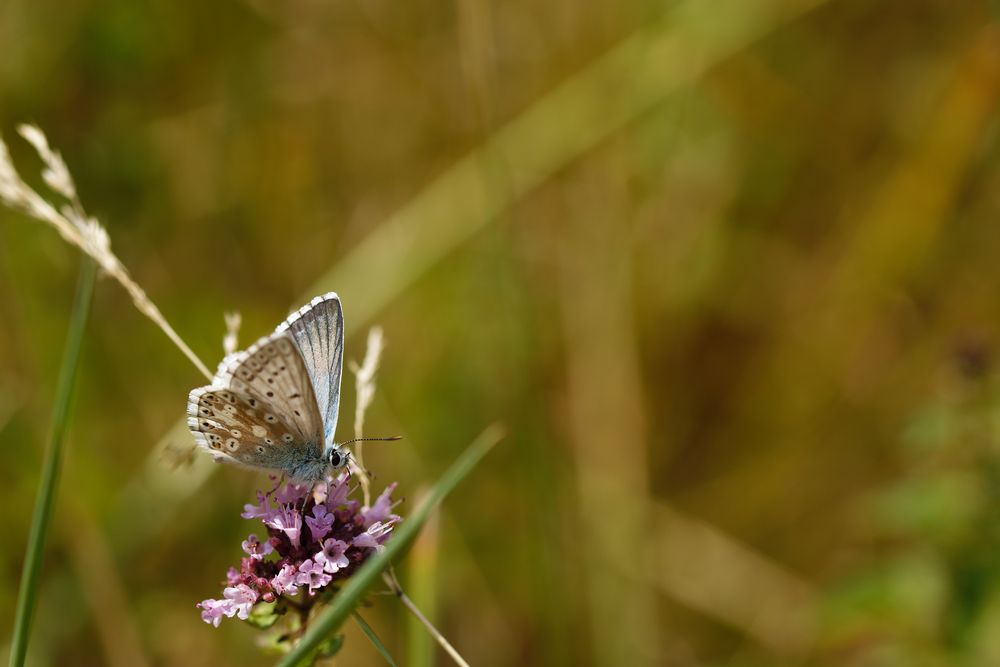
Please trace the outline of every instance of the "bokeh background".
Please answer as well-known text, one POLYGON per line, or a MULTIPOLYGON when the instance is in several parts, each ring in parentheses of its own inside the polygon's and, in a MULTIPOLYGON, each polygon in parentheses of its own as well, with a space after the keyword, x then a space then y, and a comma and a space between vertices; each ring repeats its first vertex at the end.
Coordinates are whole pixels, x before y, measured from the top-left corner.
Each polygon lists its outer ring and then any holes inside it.
MULTIPOLYGON (((179 332, 210 366, 222 357, 223 311, 243 312, 242 344, 268 333, 293 307, 330 288, 342 294, 348 326, 347 356, 361 360, 367 328, 381 324, 388 340, 367 432, 405 435, 404 442, 367 447, 366 458, 382 484, 397 479, 409 505, 485 426, 501 421, 510 434, 446 502, 440 516, 399 570, 405 586, 473 665, 1000 665, 1000 392, 994 363, 1000 334, 1000 8, 983 0, 820 0, 534 1, 246 0, 241 2, 11 0, 0 5, 0 127, 22 172, 36 183, 37 159, 13 132, 17 123, 36 121, 65 156, 89 211, 107 224, 116 252, 179 332)), ((194 603, 211 596, 251 525, 237 516, 262 478, 188 458, 190 441, 179 424, 188 390, 203 378, 110 280, 98 285, 30 657, 36 665, 267 665, 252 628, 232 620, 217 630, 201 623, 194 603)), ((0 214, 0 628, 8 635, 79 258, 52 230, 4 209, 0 214)), ((401 665, 448 664, 392 598, 375 595, 365 614, 401 665)), ((337 665, 384 664, 351 624, 337 665)), ((347 375, 340 434, 349 437, 355 390, 347 375)))

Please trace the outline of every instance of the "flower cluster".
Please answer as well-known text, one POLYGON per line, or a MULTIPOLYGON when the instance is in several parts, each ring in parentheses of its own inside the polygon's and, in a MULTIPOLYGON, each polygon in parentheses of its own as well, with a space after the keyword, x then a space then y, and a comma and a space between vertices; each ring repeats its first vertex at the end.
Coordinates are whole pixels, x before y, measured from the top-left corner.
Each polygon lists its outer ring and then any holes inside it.
POLYGON ((347 578, 374 552, 380 549, 401 517, 392 513, 393 505, 391 495, 396 485, 390 484, 369 508, 348 498, 350 476, 346 472, 312 489, 307 485, 289 483, 278 486, 267 493, 257 492, 257 504, 247 504, 242 514, 243 518, 260 520, 267 529, 267 538, 262 541, 253 533, 241 544, 246 555, 241 559, 240 568, 229 568, 222 599, 207 599, 197 604, 204 621, 218 627, 223 616, 248 619, 255 604, 274 602, 283 597, 287 599, 301 592, 303 600, 314 596, 333 582, 347 578))

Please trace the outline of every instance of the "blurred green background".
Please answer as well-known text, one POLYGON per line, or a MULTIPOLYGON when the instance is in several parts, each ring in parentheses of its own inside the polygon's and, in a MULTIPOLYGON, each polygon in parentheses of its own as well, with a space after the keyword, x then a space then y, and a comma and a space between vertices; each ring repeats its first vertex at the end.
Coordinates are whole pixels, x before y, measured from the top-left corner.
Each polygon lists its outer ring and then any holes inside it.
MULTIPOLYGON (((13 0, 0 4, 0 127, 24 176, 37 183, 37 159, 13 131, 18 122, 37 122, 66 158, 88 210, 106 224, 119 257, 183 337, 211 367, 222 357, 223 311, 243 312, 242 345, 269 332, 290 310, 328 288, 341 293, 348 325, 347 358, 361 359, 369 326, 383 325, 388 343, 366 431, 405 435, 405 442, 367 447, 366 459, 382 483, 398 480, 408 506, 489 422, 501 421, 510 435, 446 502, 438 522, 399 570, 404 584, 472 665, 1000 665, 1000 391, 994 364, 1000 332, 1000 164, 1000 14, 986 0, 683 0, 676 2, 292 0, 106 2, 13 0)), ((237 515, 262 478, 186 458, 191 441, 178 423, 198 373, 110 280, 99 283, 32 644, 33 665, 267 665, 252 628, 232 620, 216 630, 202 623, 193 604, 212 596, 251 525, 237 515)), ((0 508, 0 627, 7 638, 79 258, 51 229, 0 209, 0 508)), ((401 665, 448 664, 393 599, 376 595, 365 615, 401 665)), ((355 625, 336 664, 385 664, 355 625)), ((349 437, 355 394, 348 375, 339 435, 349 437)))

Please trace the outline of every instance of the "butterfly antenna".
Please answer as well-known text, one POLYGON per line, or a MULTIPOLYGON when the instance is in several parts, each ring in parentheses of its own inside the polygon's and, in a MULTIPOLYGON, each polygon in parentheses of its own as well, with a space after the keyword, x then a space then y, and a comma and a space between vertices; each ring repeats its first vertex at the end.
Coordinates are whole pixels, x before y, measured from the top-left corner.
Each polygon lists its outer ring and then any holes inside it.
POLYGON ((340 446, 344 446, 349 445, 356 442, 373 441, 397 441, 402 439, 402 436, 392 436, 388 437, 367 437, 355 438, 351 440, 340 443, 336 443, 340 446))

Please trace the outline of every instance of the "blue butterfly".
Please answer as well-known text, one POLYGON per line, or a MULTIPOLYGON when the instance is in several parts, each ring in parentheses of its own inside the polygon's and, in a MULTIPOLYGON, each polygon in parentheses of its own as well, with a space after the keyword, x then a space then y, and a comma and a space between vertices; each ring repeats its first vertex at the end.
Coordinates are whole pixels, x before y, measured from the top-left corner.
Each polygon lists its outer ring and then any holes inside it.
POLYGON ((197 443, 215 458, 247 467, 282 471, 294 480, 313 483, 325 479, 330 472, 348 465, 349 454, 342 444, 334 442, 339 409, 344 345, 344 324, 341 303, 335 292, 317 297, 283 321, 271 335, 262 338, 244 351, 229 355, 222 361, 211 385, 191 390, 188 401, 188 425, 197 443))

